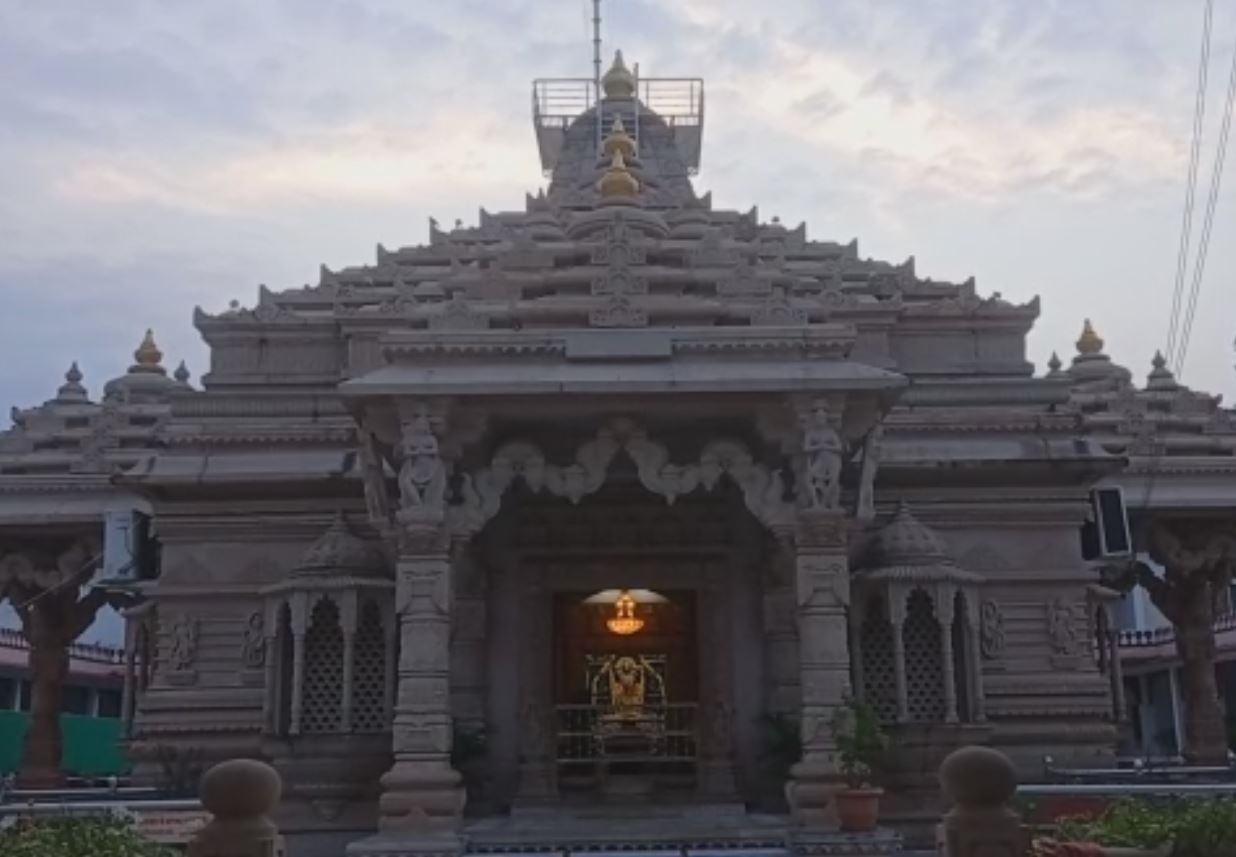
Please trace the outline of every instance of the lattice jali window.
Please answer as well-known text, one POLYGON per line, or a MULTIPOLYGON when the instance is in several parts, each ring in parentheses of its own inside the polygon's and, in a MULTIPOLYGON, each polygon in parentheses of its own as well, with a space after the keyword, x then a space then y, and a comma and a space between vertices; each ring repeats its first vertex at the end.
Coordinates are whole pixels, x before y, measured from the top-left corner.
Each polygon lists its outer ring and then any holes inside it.
POLYGON ((302 689, 301 731, 306 734, 340 732, 342 727, 342 702, 344 643, 338 607, 329 598, 322 598, 314 605, 304 640, 304 673, 302 689))
POLYGON ((904 638, 907 705, 910 720, 920 722, 939 722, 944 720, 945 710, 943 668, 943 651, 940 625, 936 618, 932 597, 921 590, 916 590, 909 596, 903 631, 904 638))
POLYGON ((387 671, 385 637, 381 611, 376 603, 367 600, 360 614, 354 643, 353 662, 353 694, 352 727, 354 732, 379 732, 385 730, 388 724, 385 687, 387 671))
POLYGON ((893 722, 897 716, 895 666, 891 624, 885 615, 882 602, 873 601, 859 631, 864 699, 876 712, 882 721, 893 722))

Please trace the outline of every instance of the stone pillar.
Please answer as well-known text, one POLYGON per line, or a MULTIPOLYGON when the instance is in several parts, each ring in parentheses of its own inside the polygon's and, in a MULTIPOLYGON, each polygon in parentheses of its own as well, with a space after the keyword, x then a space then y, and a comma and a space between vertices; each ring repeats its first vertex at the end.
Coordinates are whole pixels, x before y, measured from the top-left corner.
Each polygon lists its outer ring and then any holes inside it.
POLYGON ((958 723, 957 687, 952 629, 954 614, 954 596, 950 588, 944 588, 937 595, 935 609, 941 635, 941 653, 944 703, 945 709, 944 718, 946 723, 958 723))
POLYGON ((485 647, 487 619, 485 586, 486 578, 485 571, 470 542, 460 539, 451 547, 455 580, 452 617, 451 660, 451 688, 452 710, 458 723, 473 732, 483 732, 485 724, 486 654, 485 647))
POLYGON ((300 735, 303 703, 304 654, 308 607, 306 593, 295 593, 291 610, 291 632, 293 644, 293 656, 289 727, 289 735, 300 735))
POLYGON ((891 594, 888 606, 893 650, 896 711, 896 722, 901 723, 909 722, 908 696, 904 639, 905 595, 894 590, 891 594))
POLYGON ((977 610, 971 608, 971 601, 968 600, 966 613, 968 648, 967 662, 969 666, 972 690, 971 712, 974 722, 985 722, 986 718, 982 663, 981 620, 977 610))
POLYGON ((1119 652, 1119 630, 1111 626, 1106 633, 1109 648, 1111 689, 1116 724, 1124 724, 1127 720, 1127 709, 1123 679, 1123 670, 1119 652))
POLYGON ((1010 760, 998 751, 986 747, 970 746, 959 749, 949 755, 941 765, 939 777, 944 792, 953 805, 937 827, 937 854, 941 857, 986 857, 990 855, 1021 857, 1029 853, 1029 837, 1018 816, 1008 805, 1017 789, 1016 772, 1010 760))
POLYGON ((398 687, 392 733, 395 764, 382 778, 383 792, 380 801, 380 829, 385 832, 444 835, 451 839, 460 822, 465 798, 459 774, 451 767, 452 721, 450 708, 449 649, 451 592, 451 570, 444 539, 436 546, 403 552, 397 563, 397 602, 400 632, 398 687))
POLYGON ((777 551, 764 558, 765 567, 762 610, 764 635, 766 707, 769 714, 796 718, 801 704, 798 663, 798 639, 794 582, 795 557, 791 549, 777 551))
POLYGON ((849 603, 846 520, 839 510, 801 509, 795 536, 795 561, 800 657, 802 760, 791 769, 791 781, 787 787, 787 799, 798 823, 814 829, 833 825, 833 819, 827 808, 837 787, 836 753, 829 723, 850 693, 847 608, 849 603))
POLYGON ((724 589, 714 586, 701 590, 698 637, 703 658, 700 663, 701 677, 700 698, 702 703, 697 710, 696 732, 700 739, 699 784, 701 793, 712 798, 732 799, 736 792, 734 772, 734 703, 732 691, 732 650, 729 644, 726 621, 730 614, 730 605, 724 589))
POLYGON ((213 818, 194 836, 187 849, 187 857, 282 857, 286 853, 282 837, 269 816, 279 804, 281 783, 278 773, 265 763, 246 759, 235 759, 212 766, 203 777, 200 786, 200 801, 213 818))
MULTIPOLYGON (((551 650, 553 619, 551 594, 536 581, 529 581, 523 588, 519 621, 523 628, 518 655, 519 681, 519 780, 517 790, 517 801, 526 804, 542 803, 557 796, 554 751, 558 724, 552 704, 552 692, 550 686, 551 650)), ((523 574, 536 574, 525 566, 519 570, 523 574)))

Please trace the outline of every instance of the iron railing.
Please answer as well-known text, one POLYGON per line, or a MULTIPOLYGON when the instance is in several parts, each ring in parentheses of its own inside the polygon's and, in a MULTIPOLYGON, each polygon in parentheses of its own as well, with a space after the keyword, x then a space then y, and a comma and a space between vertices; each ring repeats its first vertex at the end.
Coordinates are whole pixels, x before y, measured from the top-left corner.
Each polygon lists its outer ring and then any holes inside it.
POLYGON ((556 758, 559 765, 593 765, 604 762, 643 763, 694 763, 697 755, 696 704, 692 703, 641 706, 637 708, 599 705, 560 705, 555 708, 557 721, 556 758))

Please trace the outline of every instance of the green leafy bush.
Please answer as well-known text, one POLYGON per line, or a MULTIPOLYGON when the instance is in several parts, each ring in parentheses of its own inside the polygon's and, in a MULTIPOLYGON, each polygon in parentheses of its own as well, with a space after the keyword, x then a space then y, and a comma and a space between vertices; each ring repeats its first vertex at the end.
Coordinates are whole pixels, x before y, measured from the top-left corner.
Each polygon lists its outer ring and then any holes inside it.
POLYGON ((843 778, 851 789, 860 789, 870 784, 884 764, 888 746, 888 739, 881 727, 875 711, 867 704, 854 699, 847 699, 842 707, 837 709, 830 725, 838 753, 838 760, 843 778))
POLYGON ((1099 817, 1092 819, 1066 819, 1060 823, 1057 838, 1065 841, 1092 842, 1105 846, 1149 849, 1172 843, 1172 857, 1236 857, 1236 799, 1173 800, 1155 801, 1128 798, 1115 802, 1099 817))
POLYGON ((130 821, 117 817, 58 817, 38 819, 19 819, 0 832, 0 855, 7 857, 175 857, 175 851, 146 841, 133 830, 130 821))

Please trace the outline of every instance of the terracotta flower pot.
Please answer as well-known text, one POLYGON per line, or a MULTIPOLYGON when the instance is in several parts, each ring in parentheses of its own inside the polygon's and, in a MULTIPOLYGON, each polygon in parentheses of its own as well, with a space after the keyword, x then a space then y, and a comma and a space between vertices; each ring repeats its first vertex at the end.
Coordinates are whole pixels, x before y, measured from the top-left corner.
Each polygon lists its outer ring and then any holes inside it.
POLYGON ((863 788, 861 789, 844 789, 835 794, 835 803, 841 831, 852 833, 869 832, 875 830, 878 821, 880 800, 884 790, 877 788, 863 788))

